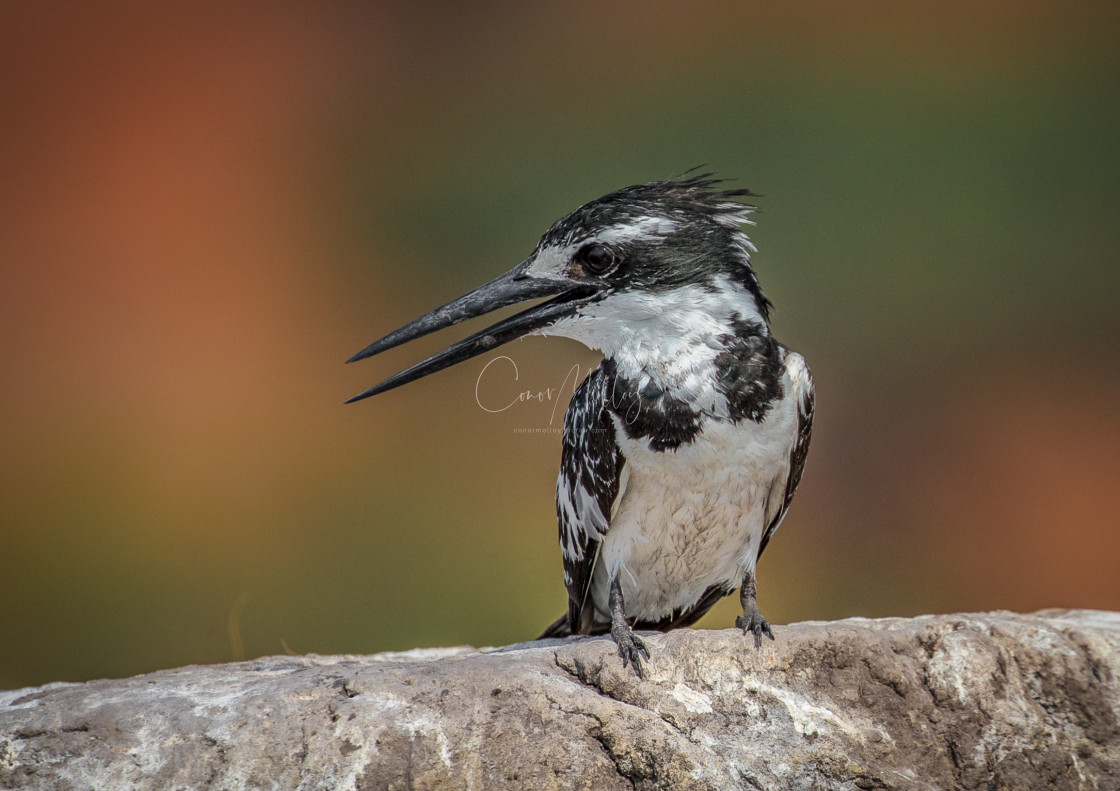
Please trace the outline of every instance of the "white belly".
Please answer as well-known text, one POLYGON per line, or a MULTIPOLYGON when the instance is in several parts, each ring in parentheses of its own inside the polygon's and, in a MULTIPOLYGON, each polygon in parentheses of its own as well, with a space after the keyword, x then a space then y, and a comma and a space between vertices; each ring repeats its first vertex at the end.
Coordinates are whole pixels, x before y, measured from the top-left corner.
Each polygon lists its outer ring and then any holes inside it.
POLYGON ((652 452, 645 439, 630 440, 621 426, 616 426, 616 436, 627 463, 628 480, 604 540, 592 584, 592 597, 596 611, 607 619, 609 580, 619 573, 628 619, 656 620, 696 603, 709 586, 718 585, 731 589, 740 585, 745 573, 753 570, 765 529, 782 505, 791 452, 797 433, 796 405, 787 384, 787 397, 775 404, 760 424, 745 419, 736 424, 708 420, 696 440, 671 452, 652 452))

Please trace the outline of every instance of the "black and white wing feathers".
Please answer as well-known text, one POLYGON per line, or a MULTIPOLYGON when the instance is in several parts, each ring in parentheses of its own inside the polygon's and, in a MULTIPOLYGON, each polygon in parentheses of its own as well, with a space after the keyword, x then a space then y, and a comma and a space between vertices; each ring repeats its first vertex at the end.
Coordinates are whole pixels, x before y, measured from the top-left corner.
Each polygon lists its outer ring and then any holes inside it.
POLYGON ((785 516, 802 477, 810 443, 814 413, 815 391, 810 371, 803 358, 797 353, 788 353, 785 362, 791 381, 794 395, 797 399, 798 413, 797 436, 790 454, 789 470, 778 510, 771 519, 761 540, 758 555, 760 557, 767 544, 780 525, 785 516))
POLYGON ((589 599, 589 591, 601 541, 609 527, 612 511, 623 490, 625 461, 616 442, 614 425, 608 407, 609 377, 600 365, 575 390, 565 417, 562 444, 561 468, 557 484, 557 510, 565 580, 569 598, 568 627, 572 634, 588 634, 593 632, 594 609, 589 599))

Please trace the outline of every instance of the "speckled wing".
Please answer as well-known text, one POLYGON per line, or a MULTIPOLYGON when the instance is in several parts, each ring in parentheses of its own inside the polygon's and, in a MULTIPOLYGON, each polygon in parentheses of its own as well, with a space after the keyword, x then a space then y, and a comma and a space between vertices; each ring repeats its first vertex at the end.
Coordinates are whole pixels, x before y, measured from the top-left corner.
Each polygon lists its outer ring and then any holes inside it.
POLYGON ((760 543, 758 558, 782 522, 802 477, 810 443, 814 411, 815 391, 810 370, 800 354, 788 352, 784 363, 790 376, 792 395, 797 400, 798 410, 797 436, 790 454, 789 472, 785 482, 784 490, 779 494, 778 509, 770 520, 760 543))
POLYGON ((560 471, 557 483, 557 511, 565 581, 569 598, 568 627, 573 634, 587 634, 603 630, 594 624, 594 610, 588 594, 601 541, 609 528, 613 510, 624 486, 625 460, 615 440, 615 428, 607 406, 610 379, 600 365, 575 390, 565 416, 560 471))

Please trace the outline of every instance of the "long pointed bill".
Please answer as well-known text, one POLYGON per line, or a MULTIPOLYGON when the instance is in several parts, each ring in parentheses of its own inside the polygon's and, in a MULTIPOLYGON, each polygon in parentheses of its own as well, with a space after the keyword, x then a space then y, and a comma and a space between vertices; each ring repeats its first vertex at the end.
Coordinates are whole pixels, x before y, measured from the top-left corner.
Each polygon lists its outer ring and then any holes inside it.
POLYGON ((524 275, 529 262, 524 262, 512 270, 411 322, 370 345, 346 362, 355 362, 436 331, 516 303, 547 296, 559 295, 552 299, 529 308, 463 340, 346 401, 352 403, 403 385, 471 358, 547 325, 574 312, 598 294, 594 288, 577 286, 568 281, 534 278, 524 275))

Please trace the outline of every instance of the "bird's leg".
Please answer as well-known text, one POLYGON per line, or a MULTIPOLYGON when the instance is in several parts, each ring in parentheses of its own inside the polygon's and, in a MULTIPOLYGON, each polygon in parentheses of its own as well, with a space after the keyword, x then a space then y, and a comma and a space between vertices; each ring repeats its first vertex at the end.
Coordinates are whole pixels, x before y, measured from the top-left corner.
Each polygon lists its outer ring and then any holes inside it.
POLYGON ((630 662, 639 678, 643 678, 642 657, 649 661, 649 652, 641 639, 634 634, 626 620, 624 612, 624 601, 619 577, 615 575, 611 581, 609 593, 609 606, 611 618, 611 636, 617 646, 625 668, 630 662))
POLYGON ((748 571, 744 576, 740 592, 740 599, 743 610, 743 615, 736 618, 735 627, 743 628, 744 634, 753 633, 755 640, 756 649, 761 647, 763 633, 773 641, 774 637, 769 622, 764 618, 757 605, 755 577, 753 571, 748 571))

